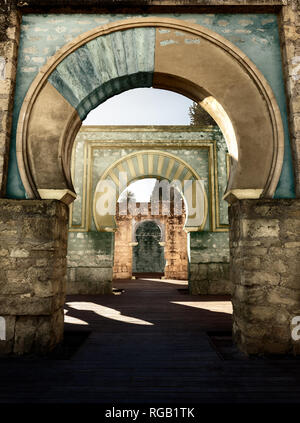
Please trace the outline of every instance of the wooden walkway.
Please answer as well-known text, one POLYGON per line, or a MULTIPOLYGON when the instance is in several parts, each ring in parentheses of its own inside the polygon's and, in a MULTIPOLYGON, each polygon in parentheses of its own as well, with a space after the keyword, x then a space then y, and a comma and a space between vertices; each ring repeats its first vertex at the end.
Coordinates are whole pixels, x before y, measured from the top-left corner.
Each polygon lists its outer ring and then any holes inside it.
POLYGON ((0 363, 0 403, 104 403, 108 404, 139 403, 147 404, 156 403, 168 404, 265 403, 300 403, 300 362, 298 358, 269 359, 263 358, 249 359, 239 353, 231 344, 228 334, 231 329, 231 304, 228 297, 204 296, 190 296, 186 291, 186 284, 181 281, 168 281, 149 279, 116 282, 115 286, 126 291, 118 295, 92 296, 69 296, 66 303, 66 333, 75 335, 88 335, 78 349, 69 357, 52 356, 45 358, 1 358, 0 363))

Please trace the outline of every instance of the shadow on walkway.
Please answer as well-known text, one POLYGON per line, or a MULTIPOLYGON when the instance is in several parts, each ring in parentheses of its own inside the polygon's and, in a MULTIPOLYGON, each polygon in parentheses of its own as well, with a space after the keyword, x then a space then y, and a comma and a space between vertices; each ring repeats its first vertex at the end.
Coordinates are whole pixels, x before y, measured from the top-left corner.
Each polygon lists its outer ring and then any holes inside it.
POLYGON ((115 287, 125 291, 121 295, 69 296, 66 301, 66 335, 82 336, 82 342, 66 360, 55 357, 23 359, 0 359, 0 403, 102 403, 115 405, 127 403, 189 405, 193 404, 272 403, 300 403, 300 362, 295 360, 271 360, 242 358, 234 354, 224 359, 212 343, 208 333, 230 333, 232 323, 230 298, 226 296, 192 296, 184 293, 187 286, 185 282, 154 279, 139 279, 127 281, 115 281, 115 287))

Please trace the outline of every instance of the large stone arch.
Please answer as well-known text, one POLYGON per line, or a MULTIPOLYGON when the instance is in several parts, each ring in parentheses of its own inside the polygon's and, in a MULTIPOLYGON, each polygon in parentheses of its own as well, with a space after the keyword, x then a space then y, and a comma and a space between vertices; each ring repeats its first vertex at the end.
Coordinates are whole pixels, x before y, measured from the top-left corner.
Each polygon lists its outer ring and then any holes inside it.
POLYGON ((180 193, 185 202, 187 216, 184 228, 187 231, 196 231, 204 229, 208 212, 208 201, 203 182, 195 170, 186 162, 182 159, 170 153, 158 150, 143 150, 126 155, 112 164, 101 176, 95 189, 93 201, 93 215, 95 224, 98 231, 109 232, 115 231, 117 227, 114 215, 115 210, 114 206, 120 193, 134 181, 144 178, 154 178, 165 181, 169 181, 180 193), (103 195, 107 199, 111 199, 112 213, 99 212, 97 205, 99 201, 103 205, 103 195))
POLYGON ((174 19, 150 17, 130 19, 99 27, 80 36, 58 51, 41 70, 29 89, 20 113, 17 135, 17 156, 21 176, 28 198, 56 198, 68 203, 75 198, 70 172, 70 160, 72 145, 84 117, 89 111, 108 98, 128 89, 151 86, 176 91, 200 102, 219 124, 227 141, 231 158, 231 171, 226 194, 228 201, 233 197, 246 198, 273 197, 279 179, 283 160, 284 140, 280 112, 271 89, 260 71, 239 49, 222 37, 203 27, 174 19))

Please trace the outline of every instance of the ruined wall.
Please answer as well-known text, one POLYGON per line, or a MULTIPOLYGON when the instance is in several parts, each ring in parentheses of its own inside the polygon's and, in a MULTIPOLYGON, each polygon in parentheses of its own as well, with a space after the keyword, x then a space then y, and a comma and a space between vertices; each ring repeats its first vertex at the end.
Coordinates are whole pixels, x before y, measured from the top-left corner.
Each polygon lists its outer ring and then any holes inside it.
POLYGON ((94 232, 70 232, 68 239, 68 253, 67 257, 68 263, 68 271, 67 294, 88 294, 90 293, 97 294, 111 293, 111 282, 112 278, 114 234, 92 231, 94 232))
POLYGON ((183 229, 185 215, 177 216, 171 212, 170 218, 165 220, 166 233, 165 238, 165 257, 166 261, 165 272, 165 279, 174 279, 185 280, 189 278, 188 250, 188 246, 187 241, 188 237, 187 233, 183 229))
POLYGON ((0 341, 0 353, 12 353, 16 354, 31 353, 41 353, 49 351, 63 339, 64 319, 63 307, 65 300, 66 276, 66 261, 68 225, 68 209, 66 205, 56 200, 25 200, 21 201, 0 199, 0 315, 4 317, 6 322, 6 340, 0 341))
POLYGON ((292 340, 292 318, 300 315, 300 200, 242 200, 232 205, 229 212, 231 227, 230 238, 231 260, 231 276, 234 287, 232 300, 233 304, 233 331, 235 340, 241 350, 248 354, 263 353, 299 353, 299 343, 292 340))
MULTIPOLYGON (((174 214, 172 206, 170 206, 170 215, 162 215, 162 206, 160 202, 160 213, 155 216, 151 214, 151 203, 143 203, 142 206, 143 213, 134 216, 129 213, 128 215, 116 215, 118 229, 115 234, 114 279, 124 279, 132 277, 132 273, 147 272, 143 266, 143 260, 148 265, 150 259, 153 263, 151 272, 155 272, 164 273, 165 279, 177 279, 188 280, 188 256, 187 235, 183 228, 185 220, 185 212, 178 216, 174 214), (139 241, 135 235, 141 221, 154 221, 161 226, 163 233, 161 236, 161 253, 163 253, 163 257, 160 255, 157 259, 158 263, 155 264, 152 256, 148 258, 149 252, 147 249, 142 250, 135 244, 139 241), (139 252, 139 257, 137 257, 137 249, 139 252), (139 265, 136 260, 140 261, 139 265), (161 262, 165 260, 164 264, 161 262)), ((141 204, 137 203, 138 208, 141 204)))
MULTIPOLYGON (((299 253, 299 201, 255 201, 236 203, 231 210, 232 237, 231 241, 233 280, 236 285, 234 293, 234 331, 236 340, 241 349, 247 352, 297 352, 297 345, 292 342, 290 336, 290 318, 300 314, 298 257, 299 253)), ((64 233, 64 206, 54 206, 52 201, 40 213, 38 202, 14 203, 3 202, 0 209, 4 225, 1 229, 1 293, 0 314, 7 318, 8 340, 6 344, 0 343, 1 352, 21 352, 49 349, 61 339, 62 327, 61 306, 63 295, 57 291, 55 295, 49 294, 59 279, 63 285, 64 273, 55 276, 55 271, 64 269, 65 240, 56 238, 57 231, 64 233), (34 249, 42 240, 47 244, 53 242, 53 249, 34 249), (50 279, 43 280, 44 275, 52 275, 50 279), (30 254, 20 252, 20 246, 30 254), (41 294, 46 287, 45 297, 41 294)), ((285 153, 283 169, 276 193, 277 197, 294 198, 294 189, 286 112, 285 98, 276 12, 280 12, 279 25, 289 112, 290 131, 299 196, 300 178, 299 147, 300 143, 299 94, 300 75, 299 56, 299 0, 202 0, 188 1, 167 2, 182 6, 196 5, 192 13, 187 9, 174 9, 174 17, 203 25, 227 38, 242 50, 258 67, 271 85, 281 110, 285 134, 285 153)), ((20 107, 27 90, 40 68, 59 48, 79 34, 96 26, 131 16, 109 10, 101 15, 96 11, 88 9, 91 14, 76 13, 68 15, 65 8, 59 16, 54 8, 48 14, 50 5, 63 5, 60 1, 29 0, 18 4, 32 6, 31 14, 23 16, 22 34, 18 59, 18 71, 11 142, 7 193, 10 197, 23 199, 26 195, 18 173, 16 158, 15 136, 20 107), (34 14, 39 6, 45 7, 39 15, 34 14)), ((5 189, 15 72, 15 61, 18 43, 18 16, 13 14, 8 17, 8 7, 12 2, 1 2, 0 37, 1 68, 0 73, 0 171, 1 197, 5 189)), ((210 241, 204 237, 199 242, 193 233, 190 241, 194 247, 194 263, 201 252, 203 260, 206 245, 212 242, 218 247, 213 237, 220 237, 220 246, 223 241, 222 234, 215 233, 210 241)), ((109 7, 111 2, 86 0, 85 5, 105 5, 109 7)), ((162 3, 155 0, 148 0, 143 5, 156 5, 162 3)), ((85 8, 80 1, 70 0, 70 4, 85 8)), ((86 231, 84 227, 77 229, 78 239, 82 239, 80 233, 86 231)), ((138 17, 152 11, 141 8, 138 17)), ((194 270, 200 274, 201 259, 194 270)), ((211 269, 205 266, 203 274, 208 275, 211 269)), ((84 240, 82 246, 93 245, 84 240)))
POLYGON ((190 232, 190 271, 189 284, 191 293, 196 294, 230 294, 232 291, 232 283, 230 279, 229 264, 229 250, 228 233, 204 232, 190 232))
POLYGON ((120 216, 118 215, 116 216, 118 223, 118 229, 115 234, 115 244, 114 248, 115 250, 113 268, 113 279, 130 279, 132 276, 132 249, 133 245, 132 228, 132 217, 127 215, 120 216))

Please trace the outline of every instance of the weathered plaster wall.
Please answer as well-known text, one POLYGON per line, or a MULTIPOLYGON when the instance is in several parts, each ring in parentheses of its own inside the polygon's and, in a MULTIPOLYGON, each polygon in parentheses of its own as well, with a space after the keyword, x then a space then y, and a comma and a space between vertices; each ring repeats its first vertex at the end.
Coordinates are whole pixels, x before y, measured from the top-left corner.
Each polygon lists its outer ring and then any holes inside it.
MULTIPOLYGON (((175 17, 205 26, 220 34, 241 48, 255 63, 265 76, 273 89, 281 110, 285 129, 285 140, 286 144, 284 164, 279 184, 277 188, 276 196, 283 197, 294 197, 294 191, 291 158, 289 145, 283 82, 281 64, 279 40, 276 15, 221 15, 209 14, 197 15, 180 14, 175 17)), ((24 16, 18 67, 18 74, 17 87, 18 93, 16 97, 14 121, 14 135, 20 107, 28 87, 42 64, 60 47, 80 33, 99 25, 128 17, 133 15, 116 14, 100 15, 82 15, 78 14, 57 16, 51 15, 28 15, 24 16)), ((14 136, 11 147, 11 155, 8 191, 8 195, 19 198, 24 198, 24 191, 17 174, 17 167, 15 159, 14 136)))
MULTIPOLYGON (((93 7, 97 10, 106 10, 106 8, 116 11, 124 10, 125 7, 144 11, 151 10, 175 10, 177 11, 194 9, 207 11, 208 10, 213 10, 216 5, 220 7, 221 10, 237 10, 237 6, 242 6, 242 9, 250 10, 251 9, 264 11, 269 10, 275 11, 281 6, 286 4, 286 0, 167 0, 163 2, 160 0, 85 0, 85 5, 88 6, 93 7)), ((62 11, 66 10, 66 3, 62 0, 28 0, 25 5, 27 10, 33 7, 37 10, 49 9, 49 7, 62 11)), ((76 10, 82 10, 82 2, 79 0, 70 0, 68 5, 76 10)))
MULTIPOLYGON (((226 159, 227 149, 224 139, 218 128, 194 128, 189 126, 177 127, 98 127, 82 127, 74 143, 75 163, 73 175, 73 181, 77 197, 71 208, 71 230, 96 230, 91 214, 91 210, 87 206, 101 176, 107 168, 121 158, 133 152, 153 149, 174 154, 189 164, 198 174, 203 182, 208 196, 213 186, 218 187, 219 198, 213 193, 220 218, 219 225, 228 225, 227 209, 229 204, 221 199, 226 185, 228 168, 226 159), (214 179, 214 172, 215 159, 216 159, 218 179, 214 179), (211 172, 208 167, 212 165, 211 172), (215 149, 210 147, 215 145, 215 149), (91 196, 87 196, 90 191, 91 196)), ((209 203, 208 217, 204 230, 208 230, 212 225, 211 216, 213 212, 209 203)))

